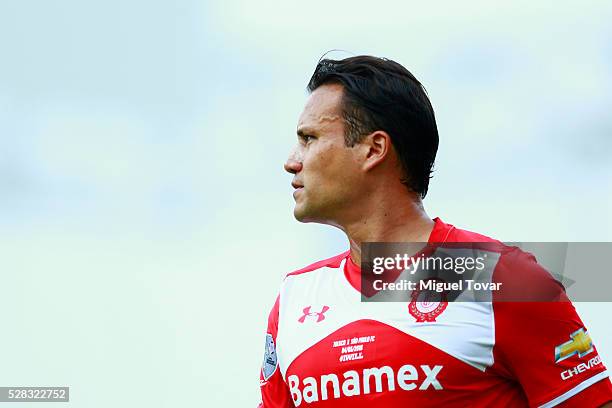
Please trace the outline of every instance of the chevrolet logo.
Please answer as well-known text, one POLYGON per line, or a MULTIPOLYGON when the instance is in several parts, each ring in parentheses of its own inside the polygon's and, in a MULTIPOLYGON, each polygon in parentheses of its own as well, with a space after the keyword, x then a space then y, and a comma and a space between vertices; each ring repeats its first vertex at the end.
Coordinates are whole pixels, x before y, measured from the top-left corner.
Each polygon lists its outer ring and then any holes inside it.
POLYGON ((570 340, 560 345, 555 347, 555 363, 557 363, 571 357, 576 354, 581 358, 593 351, 592 341, 589 334, 582 328, 570 334, 570 340))

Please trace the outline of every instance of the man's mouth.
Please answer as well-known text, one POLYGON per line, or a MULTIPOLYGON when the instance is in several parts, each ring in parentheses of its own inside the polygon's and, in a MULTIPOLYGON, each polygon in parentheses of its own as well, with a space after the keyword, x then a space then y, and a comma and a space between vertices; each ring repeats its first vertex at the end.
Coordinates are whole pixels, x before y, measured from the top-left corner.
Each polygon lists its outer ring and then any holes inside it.
POLYGON ((299 184, 295 182, 292 182, 291 184, 294 189, 295 189, 293 193, 293 197, 296 198, 296 197, 301 190, 303 189, 303 185, 299 184))

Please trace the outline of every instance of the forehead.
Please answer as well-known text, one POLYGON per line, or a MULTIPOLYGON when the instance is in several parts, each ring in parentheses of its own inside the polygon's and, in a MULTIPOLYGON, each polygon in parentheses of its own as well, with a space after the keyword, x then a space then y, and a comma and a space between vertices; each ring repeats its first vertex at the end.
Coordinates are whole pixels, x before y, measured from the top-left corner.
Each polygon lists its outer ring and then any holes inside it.
POLYGON ((336 84, 327 84, 319 87, 310 94, 298 121, 298 131, 303 128, 318 129, 329 126, 342 124, 342 117, 341 106, 343 91, 342 85, 336 84))

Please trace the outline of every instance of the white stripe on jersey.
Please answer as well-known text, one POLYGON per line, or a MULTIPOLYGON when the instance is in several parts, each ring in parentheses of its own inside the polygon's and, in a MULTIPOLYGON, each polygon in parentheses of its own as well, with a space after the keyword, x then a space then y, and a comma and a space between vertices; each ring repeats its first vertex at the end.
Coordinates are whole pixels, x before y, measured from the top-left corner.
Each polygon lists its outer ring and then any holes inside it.
POLYGON ((608 377, 608 371, 606 370, 582 382, 570 390, 566 392, 558 397, 540 406, 539 408, 550 408, 556 406, 585 389, 597 382, 608 377))

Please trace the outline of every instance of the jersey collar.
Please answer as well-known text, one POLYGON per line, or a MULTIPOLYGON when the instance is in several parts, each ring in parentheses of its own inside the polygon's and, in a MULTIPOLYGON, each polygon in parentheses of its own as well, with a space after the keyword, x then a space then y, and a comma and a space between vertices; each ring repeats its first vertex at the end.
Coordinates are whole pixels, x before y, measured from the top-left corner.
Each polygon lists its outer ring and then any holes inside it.
MULTIPOLYGON (((453 225, 444 223, 438 216, 434 220, 434 226, 428 239, 428 243, 439 243, 446 242, 449 238, 450 233, 454 229, 453 225)), ((361 291, 361 266, 354 263, 350 256, 350 251, 347 251, 346 260, 344 268, 344 274, 349 283, 358 291, 361 291)))

